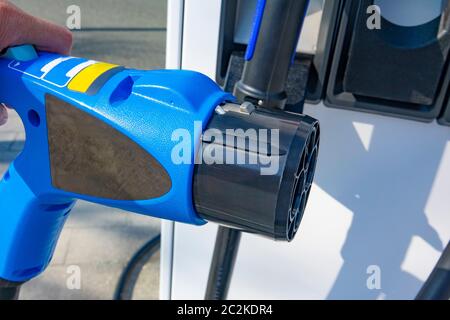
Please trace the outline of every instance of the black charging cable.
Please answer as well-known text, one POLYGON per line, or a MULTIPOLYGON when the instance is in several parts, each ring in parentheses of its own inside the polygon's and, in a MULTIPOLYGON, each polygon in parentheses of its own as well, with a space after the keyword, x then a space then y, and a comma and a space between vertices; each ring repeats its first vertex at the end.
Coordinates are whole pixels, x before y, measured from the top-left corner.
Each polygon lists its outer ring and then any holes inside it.
POLYGON ((15 283, 7 281, 0 279, 0 300, 18 300, 20 291, 21 284, 19 283, 15 283))
POLYGON ((433 271, 427 280, 418 294, 416 300, 450 300, 450 241, 438 262, 433 271))
POLYGON ((132 300, 134 290, 135 286, 145 264, 160 250, 161 240, 161 236, 159 233, 157 236, 151 239, 140 248, 132 257, 122 273, 115 291, 114 300, 132 300))

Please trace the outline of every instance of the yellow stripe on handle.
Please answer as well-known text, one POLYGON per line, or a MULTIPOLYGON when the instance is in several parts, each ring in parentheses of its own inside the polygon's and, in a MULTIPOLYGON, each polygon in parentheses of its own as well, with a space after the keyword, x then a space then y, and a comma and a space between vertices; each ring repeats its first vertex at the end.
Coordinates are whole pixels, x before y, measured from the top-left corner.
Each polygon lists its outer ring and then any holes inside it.
POLYGON ((79 92, 86 93, 94 82, 103 74, 112 69, 113 69, 119 66, 112 64, 100 62, 89 66, 84 69, 73 78, 68 85, 68 89, 79 92))

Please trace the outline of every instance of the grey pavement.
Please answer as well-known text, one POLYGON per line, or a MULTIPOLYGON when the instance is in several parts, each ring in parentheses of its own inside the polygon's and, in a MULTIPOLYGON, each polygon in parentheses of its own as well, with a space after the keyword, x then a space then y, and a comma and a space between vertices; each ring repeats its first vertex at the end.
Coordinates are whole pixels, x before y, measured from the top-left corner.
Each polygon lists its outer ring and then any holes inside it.
MULTIPOLYGON (((51 264, 44 274, 24 285, 21 294, 21 299, 111 299, 120 274, 133 253, 143 245, 146 241, 160 232, 160 220, 133 214, 80 201, 71 214, 63 231, 51 264), (68 290, 67 283, 69 276, 70 266, 78 266, 81 271, 81 290, 68 290)), ((82 15, 82 30, 74 33, 74 55, 143 69, 158 69, 164 66, 165 52, 166 0, 95 0, 79 0, 75 2, 71 0, 13 0, 14 3, 32 14, 63 24, 67 18, 66 10, 68 6, 75 3, 80 6, 82 15)), ((0 128, 0 175, 5 172, 9 164, 24 147, 25 134, 19 116, 11 110, 9 122, 0 128)), ((155 255, 145 267, 138 281, 134 299, 158 299, 159 281, 159 255, 155 255)))

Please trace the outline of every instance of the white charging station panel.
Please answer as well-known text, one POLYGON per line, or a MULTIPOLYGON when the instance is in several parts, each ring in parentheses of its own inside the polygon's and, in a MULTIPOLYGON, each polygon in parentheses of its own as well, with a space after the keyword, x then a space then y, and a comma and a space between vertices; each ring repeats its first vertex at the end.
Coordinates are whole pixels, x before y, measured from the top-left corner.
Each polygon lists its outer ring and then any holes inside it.
MULTIPOLYGON (((450 128, 431 123, 427 124, 381 116, 328 108, 321 105, 305 105, 305 113, 320 120, 322 136, 320 153, 315 182, 299 233, 293 243, 282 243, 247 234, 243 235, 229 294, 230 299, 413 299, 433 268, 450 237, 450 137, 450 128)), ((164 230, 169 230, 164 237, 162 265, 164 275, 161 286, 166 286, 162 298, 183 299, 203 299, 205 292, 217 227, 211 223, 203 227, 194 227, 176 223, 174 229, 166 221, 164 230)), ((181 57, 181 68, 204 72, 214 80, 217 60, 221 0, 186 0, 182 16, 182 46, 172 45, 181 57)), ((320 9, 328 1, 312 1, 301 48, 308 52, 314 49, 320 9)), ((236 37, 244 39, 251 24, 252 13, 245 10, 236 37)), ((173 32, 169 24, 169 35, 180 36, 179 32, 173 32)), ((169 6, 169 17, 171 8, 179 10, 181 6, 169 6)), ((176 52, 168 52, 169 56, 174 57, 176 52)), ((179 4, 182 0, 170 0, 179 4)), ((172 44, 178 40, 169 38, 172 44)))

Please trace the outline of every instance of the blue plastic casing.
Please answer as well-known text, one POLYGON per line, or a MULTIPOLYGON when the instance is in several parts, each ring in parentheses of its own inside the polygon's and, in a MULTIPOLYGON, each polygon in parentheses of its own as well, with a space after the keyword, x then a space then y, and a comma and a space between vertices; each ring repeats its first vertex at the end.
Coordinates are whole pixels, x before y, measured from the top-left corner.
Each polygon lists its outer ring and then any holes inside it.
POLYGON ((216 106, 225 101, 235 100, 232 96, 224 92, 209 78, 196 72, 172 70, 144 71, 123 69, 104 83, 96 94, 87 94, 69 90, 68 84, 84 66, 88 67, 90 63, 85 59, 40 52, 37 59, 24 61, 14 56, 0 59, 0 101, 15 109, 22 119, 26 133, 25 149, 12 164, 0 184, 0 279, 18 282, 27 281, 42 272, 50 261, 58 238, 67 216, 78 198, 88 201, 160 218, 198 225, 205 223, 196 215, 192 198, 192 182, 195 156, 199 146, 200 136, 207 124, 216 106), (50 94, 97 118, 131 139, 153 156, 166 170, 173 182, 169 192, 158 198, 149 200, 129 201, 102 199, 56 189, 52 184, 46 119, 45 94, 50 94), (178 129, 183 129, 191 135, 191 163, 176 164, 171 160, 172 149, 181 141, 172 141, 172 133, 178 129))

